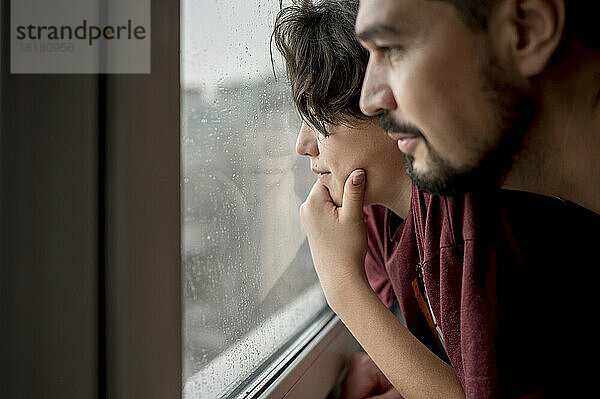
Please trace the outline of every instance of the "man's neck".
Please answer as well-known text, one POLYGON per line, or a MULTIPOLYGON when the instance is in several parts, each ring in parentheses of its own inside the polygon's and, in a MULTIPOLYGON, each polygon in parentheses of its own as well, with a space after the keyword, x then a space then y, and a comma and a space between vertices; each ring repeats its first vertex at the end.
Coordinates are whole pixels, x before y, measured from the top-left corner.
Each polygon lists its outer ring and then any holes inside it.
POLYGON ((522 148, 502 187, 564 198, 600 214, 600 103, 598 96, 600 85, 600 62, 578 63, 574 65, 562 67, 540 80, 540 90, 543 94, 538 105, 538 114, 524 140, 522 148))

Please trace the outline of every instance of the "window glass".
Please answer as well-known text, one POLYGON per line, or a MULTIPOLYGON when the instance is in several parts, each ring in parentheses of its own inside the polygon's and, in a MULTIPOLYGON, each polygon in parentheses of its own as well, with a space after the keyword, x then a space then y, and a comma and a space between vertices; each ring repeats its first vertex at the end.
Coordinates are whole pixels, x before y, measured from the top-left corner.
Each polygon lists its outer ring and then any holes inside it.
POLYGON ((282 61, 274 48, 277 80, 273 75, 269 52, 270 35, 280 2, 271 0, 223 1, 182 0, 182 217, 184 385, 184 397, 215 397, 228 393, 307 325, 326 305, 313 268, 307 243, 300 224, 298 209, 315 179, 307 162, 295 154, 295 138, 300 126, 300 120, 291 101, 282 61))

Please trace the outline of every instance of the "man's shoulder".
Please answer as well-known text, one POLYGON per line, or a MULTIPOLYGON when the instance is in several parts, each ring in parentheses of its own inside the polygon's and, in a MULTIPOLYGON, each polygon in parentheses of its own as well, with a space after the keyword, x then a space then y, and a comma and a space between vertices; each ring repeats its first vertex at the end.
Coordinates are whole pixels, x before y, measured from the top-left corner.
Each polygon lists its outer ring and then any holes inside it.
POLYGON ((594 242, 600 242, 600 216, 575 204, 556 198, 518 191, 499 189, 497 190, 465 193, 453 196, 439 196, 417 191, 413 192, 411 212, 417 240, 423 246, 422 251, 431 254, 437 253, 438 249, 462 244, 468 241, 473 241, 472 248, 502 242, 507 245, 493 245, 496 250, 502 249, 522 255, 530 259, 545 258, 549 248, 553 248, 554 257, 564 258, 568 256, 583 259, 590 259, 595 246, 594 242))

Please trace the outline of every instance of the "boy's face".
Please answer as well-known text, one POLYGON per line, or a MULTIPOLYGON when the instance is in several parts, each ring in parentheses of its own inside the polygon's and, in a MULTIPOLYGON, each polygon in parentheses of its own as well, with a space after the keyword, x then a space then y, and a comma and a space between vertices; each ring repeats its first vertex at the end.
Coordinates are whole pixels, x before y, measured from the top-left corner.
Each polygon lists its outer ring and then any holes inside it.
POLYGON ((532 106, 510 83, 508 77, 494 57, 486 32, 476 32, 467 26, 456 8, 447 2, 420 0, 361 0, 355 31, 363 45, 369 50, 370 56, 361 96, 361 108, 367 115, 382 114, 382 127, 397 143, 399 149, 407 156, 409 174, 418 187, 431 192, 448 193, 456 189, 470 189, 483 183, 497 185, 507 171, 533 116, 532 106))
POLYGON ((296 150, 298 154, 310 157, 312 171, 317 174, 329 191, 331 198, 339 207, 342 203, 343 189, 347 178, 353 170, 360 168, 366 171, 367 177, 367 182, 364 205, 380 203, 382 199, 395 195, 391 191, 393 186, 392 182, 400 178, 399 174, 405 174, 405 167, 404 158, 398 150, 394 141, 385 135, 381 130, 376 121, 371 120, 353 123, 357 127, 349 127, 341 125, 328 125, 327 129, 330 134, 326 139, 315 129, 303 121, 296 143, 296 150))

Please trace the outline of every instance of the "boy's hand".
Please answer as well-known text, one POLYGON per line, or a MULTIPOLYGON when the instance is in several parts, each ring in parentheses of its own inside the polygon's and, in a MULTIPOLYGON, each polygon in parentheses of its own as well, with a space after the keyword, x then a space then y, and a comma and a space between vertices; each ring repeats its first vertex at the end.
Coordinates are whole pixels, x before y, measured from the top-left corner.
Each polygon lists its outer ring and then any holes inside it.
POLYGON ((366 353, 362 352, 356 352, 351 357, 348 371, 342 384, 341 399, 361 399, 365 398, 378 399, 402 399, 402 397, 385 376, 366 353))
POLYGON ((366 283, 366 277, 364 269, 364 262, 367 249, 367 238, 363 210, 363 202, 366 183, 366 175, 363 170, 359 169, 352 172, 346 180, 342 200, 342 206, 337 207, 330 197, 328 190, 320 181, 316 182, 306 200, 300 207, 300 213, 303 226, 307 235, 315 268, 329 304, 333 307, 337 300, 341 298, 345 287, 349 288, 351 284, 366 283))

